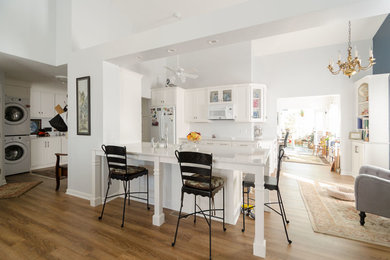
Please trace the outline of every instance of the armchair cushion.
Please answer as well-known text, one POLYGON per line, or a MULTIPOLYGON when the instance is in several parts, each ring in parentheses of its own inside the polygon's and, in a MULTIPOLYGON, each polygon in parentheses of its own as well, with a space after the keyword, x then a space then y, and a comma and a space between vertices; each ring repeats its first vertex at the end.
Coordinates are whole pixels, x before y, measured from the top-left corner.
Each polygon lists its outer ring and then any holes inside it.
POLYGON ((359 211, 371 213, 381 216, 390 217, 390 171, 378 167, 370 166, 363 166, 360 170, 358 176, 355 181, 355 189, 356 209, 359 211))

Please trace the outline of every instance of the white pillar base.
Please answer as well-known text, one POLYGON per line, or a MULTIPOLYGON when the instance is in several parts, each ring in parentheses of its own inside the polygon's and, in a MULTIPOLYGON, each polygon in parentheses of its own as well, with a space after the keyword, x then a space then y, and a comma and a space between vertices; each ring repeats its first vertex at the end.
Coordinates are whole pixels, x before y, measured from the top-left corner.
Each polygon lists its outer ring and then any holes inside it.
POLYGON ((153 225, 160 226, 165 222, 165 217, 164 213, 159 214, 161 215, 153 215, 153 225))
POLYGON ((253 247, 253 253, 255 256, 259 256, 260 257, 265 258, 266 254, 266 240, 264 240, 263 243, 261 241, 257 242, 254 242, 253 247))

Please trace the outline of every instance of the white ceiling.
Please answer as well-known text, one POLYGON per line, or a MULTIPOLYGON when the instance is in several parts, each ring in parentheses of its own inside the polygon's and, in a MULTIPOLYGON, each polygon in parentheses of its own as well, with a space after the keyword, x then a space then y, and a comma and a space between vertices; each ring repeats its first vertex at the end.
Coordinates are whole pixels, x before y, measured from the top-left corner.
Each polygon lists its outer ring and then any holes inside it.
MULTIPOLYGON (((299 50, 313 48, 344 43, 347 43, 348 39, 348 24, 344 23, 334 23, 326 26, 316 27, 310 29, 283 34, 259 39, 252 42, 253 54, 256 56, 263 56, 299 50)), ((351 21, 352 27, 352 41, 356 41, 372 39, 379 28, 385 19, 387 15, 380 15, 377 16, 351 21)))
POLYGON ((67 66, 65 65, 57 67, 29 60, 11 55, 0 53, 0 71, 5 73, 6 78, 10 79, 19 80, 27 82, 42 83, 51 83, 55 85, 61 86, 62 84, 56 80, 55 76, 58 75, 67 76, 67 66))
POLYGON ((141 0, 143 1, 135 0, 122 0, 116 1, 116 5, 121 7, 122 10, 126 10, 127 15, 133 23, 133 32, 138 32, 154 28, 166 24, 179 20, 173 16, 174 12, 180 14, 182 20, 183 19, 199 15, 228 7, 240 3, 246 2, 248 0, 169 0, 141 0))

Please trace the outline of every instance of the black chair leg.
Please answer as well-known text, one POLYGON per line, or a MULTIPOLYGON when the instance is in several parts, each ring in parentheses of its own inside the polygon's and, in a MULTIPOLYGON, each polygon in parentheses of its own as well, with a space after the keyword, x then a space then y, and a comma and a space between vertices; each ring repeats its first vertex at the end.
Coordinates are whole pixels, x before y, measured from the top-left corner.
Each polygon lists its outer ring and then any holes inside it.
POLYGON ((364 226, 365 222, 366 213, 362 211, 359 213, 360 218, 360 222, 361 226, 364 226))
POLYGON ((131 184, 129 179, 128 184, 128 205, 130 205, 130 184, 131 184))
POLYGON ((246 231, 245 230, 245 207, 244 209, 245 199, 244 184, 243 182, 242 187, 242 204, 243 220, 243 225, 242 232, 246 231))
POLYGON ((292 242, 289 238, 285 220, 282 208, 282 205, 280 199, 281 199, 279 190, 277 190, 278 202, 280 210, 281 216, 283 221, 283 225, 285 230, 287 240, 290 245, 292 242))
POLYGON ((99 220, 101 220, 103 216, 105 207, 108 194, 111 182, 110 184, 110 180, 108 183, 108 185, 105 197, 104 202, 102 209, 101 215, 99 216, 99 220))
POLYGON ((209 197, 209 257, 211 260, 211 197, 209 197))
POLYGON ((123 208, 122 223, 121 227, 123 228, 124 226, 125 210, 126 206, 127 194, 127 184, 128 182, 126 181, 123 183, 124 187, 125 195, 123 208))
POLYGON ((146 177, 147 181, 147 209, 150 210, 149 203, 149 176, 147 173, 146 177))
POLYGON ((173 243, 172 244, 172 248, 175 245, 177 236, 178 230, 180 219, 182 209, 183 205, 183 198, 184 194, 182 190, 181 195, 181 204, 178 217, 177 225, 175 234, 173 243))
POLYGON ((195 214, 196 210, 196 195, 194 195, 194 223, 196 223, 196 212, 195 214))
POLYGON ((222 191, 223 193, 223 231, 226 231, 225 224, 225 195, 224 186, 222 191))
POLYGON ((289 221, 286 216, 286 212, 284 206, 282 198, 280 191, 279 190, 280 201, 282 206, 284 217, 286 221, 287 225, 289 222, 289 221))

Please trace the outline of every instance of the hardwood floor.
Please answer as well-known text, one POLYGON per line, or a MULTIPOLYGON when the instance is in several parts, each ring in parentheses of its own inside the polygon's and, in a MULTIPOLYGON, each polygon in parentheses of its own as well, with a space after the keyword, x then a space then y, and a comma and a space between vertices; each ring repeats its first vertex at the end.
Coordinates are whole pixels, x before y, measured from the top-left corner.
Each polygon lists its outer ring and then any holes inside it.
MULTIPOLYGON (((177 219, 173 211, 165 210, 167 224, 157 227, 152 225, 153 207, 147 212, 145 204, 132 201, 126 212, 125 228, 121 229, 122 199, 118 198, 107 205, 103 221, 98 220, 101 207, 91 208, 88 201, 65 195, 66 180, 63 180, 59 192, 55 192, 55 180, 25 174, 11 177, 7 181, 43 180, 43 183, 19 198, 0 201, 0 259, 201 259, 208 259, 208 230, 205 221, 199 217, 195 225, 191 217, 181 221, 176 247, 171 247, 177 219)), ((289 246, 286 240, 281 219, 276 213, 265 213, 265 235, 267 242, 267 259, 390 259, 390 248, 383 247, 321 234, 313 232, 304 204, 301 198, 295 177, 307 178, 344 183, 351 183, 353 178, 330 173, 328 166, 307 165, 292 163, 285 163, 281 184, 282 193, 288 217, 290 221, 288 231, 293 243, 289 246)), ((252 255, 252 250, 254 221, 247 218, 246 233, 241 232, 242 218, 236 226, 227 225, 227 231, 223 232, 221 223, 213 221, 212 252, 214 259, 260 259, 252 255)), ((271 194, 271 199, 275 198, 275 194, 271 194)))

